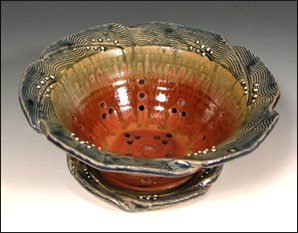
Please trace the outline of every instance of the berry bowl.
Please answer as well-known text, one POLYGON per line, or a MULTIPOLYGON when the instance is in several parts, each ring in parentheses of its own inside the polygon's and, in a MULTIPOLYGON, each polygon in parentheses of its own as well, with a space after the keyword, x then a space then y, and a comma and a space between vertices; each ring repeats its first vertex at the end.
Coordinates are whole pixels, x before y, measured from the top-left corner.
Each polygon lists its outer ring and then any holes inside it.
POLYGON ((277 122, 279 114, 273 110, 279 98, 279 90, 274 78, 258 57, 243 47, 231 46, 224 37, 215 33, 175 24, 158 22, 147 22, 132 26, 109 24, 98 26, 64 38, 51 45, 42 52, 40 59, 29 65, 22 78, 19 91, 20 104, 31 126, 38 132, 46 135, 49 140, 66 151, 68 168, 76 180, 86 189, 101 199, 129 212, 157 209, 186 201, 205 194, 220 174, 223 164, 228 161, 250 153, 262 142, 277 122))

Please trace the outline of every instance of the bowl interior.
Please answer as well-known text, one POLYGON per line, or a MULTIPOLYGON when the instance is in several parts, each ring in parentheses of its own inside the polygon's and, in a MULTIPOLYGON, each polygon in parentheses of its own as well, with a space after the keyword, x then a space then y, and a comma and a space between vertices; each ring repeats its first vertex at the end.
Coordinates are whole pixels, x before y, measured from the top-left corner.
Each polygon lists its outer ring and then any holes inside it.
POLYGON ((247 109, 246 105, 247 99, 243 92, 243 88, 232 74, 226 69, 205 57, 191 52, 156 46, 139 46, 124 49, 116 48, 94 54, 81 60, 61 73, 61 78, 53 90, 51 96, 55 113, 61 122, 80 139, 108 151, 126 156, 153 158, 176 158, 205 149, 212 149, 229 137, 244 121, 247 109))

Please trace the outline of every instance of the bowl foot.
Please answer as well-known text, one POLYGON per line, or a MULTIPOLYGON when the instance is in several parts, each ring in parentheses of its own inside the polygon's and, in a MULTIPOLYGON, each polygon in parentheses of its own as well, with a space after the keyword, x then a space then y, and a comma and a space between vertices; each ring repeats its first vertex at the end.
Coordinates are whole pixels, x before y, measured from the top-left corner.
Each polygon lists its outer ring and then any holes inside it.
POLYGON ((140 192, 117 188, 105 179, 100 172, 95 172, 95 169, 78 160, 69 154, 67 154, 67 162, 69 170, 76 180, 86 189, 101 199, 128 212, 134 212, 158 209, 167 207, 204 195, 219 176, 223 166, 219 166, 208 168, 204 168, 199 171, 180 185, 166 190, 156 191, 140 192))

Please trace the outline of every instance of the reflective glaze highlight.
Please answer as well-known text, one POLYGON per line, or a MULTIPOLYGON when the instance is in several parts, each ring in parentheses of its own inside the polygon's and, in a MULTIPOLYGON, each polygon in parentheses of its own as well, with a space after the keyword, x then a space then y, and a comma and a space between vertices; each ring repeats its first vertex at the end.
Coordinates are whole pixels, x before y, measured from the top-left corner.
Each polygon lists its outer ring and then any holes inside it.
POLYGON ((126 211, 141 211, 161 208, 189 200, 205 194, 216 180, 222 169, 223 163, 252 152, 267 136, 278 120, 278 114, 274 109, 280 95, 278 87, 272 75, 258 57, 248 50, 242 47, 230 45, 224 37, 215 33, 170 23, 148 22, 128 27, 118 24, 108 24, 90 28, 77 34, 67 36, 46 48, 39 59, 27 68, 20 83, 19 99, 23 110, 30 124, 37 132, 45 134, 49 140, 67 152, 67 161, 70 172, 83 187, 98 197, 126 211))
MULTIPOLYGON (((210 62, 208 58, 199 57, 189 52, 176 52, 167 48, 149 46, 142 48, 126 49, 125 53, 119 49, 112 50, 86 58, 65 71, 60 84, 58 84, 52 94, 57 116, 77 137, 107 151, 121 155, 142 158, 177 158, 215 147, 233 133, 243 122, 246 112, 246 97, 243 93, 242 87, 229 71, 210 62), (90 77, 84 80, 80 77, 90 77)), ((139 191, 162 191, 160 189, 172 188, 179 185, 184 181, 188 180, 190 176, 180 178, 146 177, 104 172, 103 176, 116 186, 139 191)))

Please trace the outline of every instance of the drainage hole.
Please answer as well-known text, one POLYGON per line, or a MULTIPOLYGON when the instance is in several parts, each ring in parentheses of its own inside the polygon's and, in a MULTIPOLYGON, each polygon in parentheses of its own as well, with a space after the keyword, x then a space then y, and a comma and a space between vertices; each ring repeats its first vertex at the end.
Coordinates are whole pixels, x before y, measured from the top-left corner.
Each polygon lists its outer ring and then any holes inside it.
POLYGON ((158 135, 154 135, 154 139, 159 140, 160 138, 160 136, 158 135))
POLYGON ((102 102, 99 104, 100 108, 105 108, 105 104, 106 103, 102 102))
POLYGON ((145 97, 145 93, 139 93, 139 98, 143 99, 145 97))
POLYGON ((172 134, 168 133, 167 132, 166 137, 171 138, 172 136, 172 134))
POLYGON ((166 140, 162 140, 162 144, 166 145, 167 143, 168 145, 168 141, 166 140))
POLYGON ((141 136, 139 135, 135 135, 135 137, 133 138, 137 139, 137 140, 141 138, 141 136))
POLYGON ((176 108, 172 108, 171 111, 174 115, 177 111, 177 109, 176 108))
POLYGON ((182 113, 181 111, 181 116, 184 117, 186 117, 187 114, 184 110, 182 113))
POLYGON ((178 103, 180 107, 184 107, 185 105, 185 100, 181 99, 181 101, 180 99, 178 103))
POLYGON ((144 111, 145 109, 144 105, 140 105, 139 108, 140 111, 144 111))
POLYGON ((107 114, 105 113, 103 114, 102 115, 102 119, 106 119, 107 118, 107 114))
POLYGON ((108 112, 110 113, 108 114, 113 114, 115 110, 112 108, 110 108, 108 112))
POLYGON ((145 82, 145 80, 144 79, 140 79, 139 82, 139 84, 143 85, 145 82))
POLYGON ((133 144, 133 140, 129 140, 126 142, 130 145, 133 144))
POLYGON ((131 135, 129 133, 125 133, 124 136, 126 137, 130 137, 131 135))

